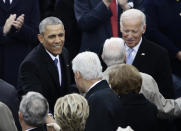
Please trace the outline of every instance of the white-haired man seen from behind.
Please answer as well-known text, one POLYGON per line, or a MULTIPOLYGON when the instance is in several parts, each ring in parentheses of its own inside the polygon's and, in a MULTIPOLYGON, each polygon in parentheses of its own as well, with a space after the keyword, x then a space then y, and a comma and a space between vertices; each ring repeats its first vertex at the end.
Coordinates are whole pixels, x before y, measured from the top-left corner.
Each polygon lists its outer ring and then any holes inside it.
MULTIPOLYGON (((158 86, 156 82, 153 77, 145 73, 141 73, 140 71, 143 80, 141 89, 140 93, 144 93, 143 94, 151 103, 155 104, 159 112, 159 116, 163 118, 174 117, 179 117, 181 114, 181 99, 175 99, 177 100, 169 99, 165 99, 161 93, 159 91, 158 86)), ((126 54, 125 50, 124 41, 120 38, 111 38, 106 40, 103 47, 102 58, 103 60, 106 64, 108 68, 104 71, 103 75, 103 79, 106 79, 108 82, 109 80, 109 74, 114 66, 114 65, 119 64, 121 64, 125 62, 126 54)))
POLYGON ((19 111, 19 117, 20 123, 22 127, 22 131, 46 131, 45 121, 48 114, 49 108, 48 102, 47 102, 46 98, 41 95, 40 93, 34 92, 28 92, 25 96, 24 95, 20 104, 19 111))
POLYGON ((116 130, 118 126, 119 116, 119 111, 121 110, 120 106, 120 102, 118 97, 112 90, 109 86, 106 80, 102 80, 102 67, 100 61, 96 53, 90 52, 83 52, 81 53, 80 53, 73 59, 72 64, 72 68, 74 73, 74 77, 78 88, 81 93, 86 93, 85 97, 88 101, 89 107, 90 107, 90 111, 89 116, 86 122, 85 131, 114 131, 116 130))

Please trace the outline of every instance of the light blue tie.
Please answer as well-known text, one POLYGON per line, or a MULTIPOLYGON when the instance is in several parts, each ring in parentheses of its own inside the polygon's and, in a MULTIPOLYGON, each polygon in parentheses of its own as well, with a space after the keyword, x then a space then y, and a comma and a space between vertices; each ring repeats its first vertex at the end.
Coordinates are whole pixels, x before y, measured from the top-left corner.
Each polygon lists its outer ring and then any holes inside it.
POLYGON ((134 49, 130 48, 128 50, 128 55, 126 59, 126 64, 132 64, 133 60, 132 51, 133 53, 134 49))

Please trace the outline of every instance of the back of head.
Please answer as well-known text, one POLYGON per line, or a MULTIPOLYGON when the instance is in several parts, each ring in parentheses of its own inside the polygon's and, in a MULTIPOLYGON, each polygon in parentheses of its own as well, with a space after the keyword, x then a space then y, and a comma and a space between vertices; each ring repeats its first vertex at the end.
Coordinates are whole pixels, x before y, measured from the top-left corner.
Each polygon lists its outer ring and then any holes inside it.
POLYGON ((126 64, 118 64, 120 65, 115 65, 109 75, 109 82, 111 86, 111 87, 118 95, 122 94, 135 93, 139 93, 139 92, 141 88, 142 82, 142 78, 139 72, 134 66, 126 64))
POLYGON ((46 26, 49 25, 57 25, 61 24, 63 27, 64 28, 63 22, 59 19, 56 17, 50 16, 52 17, 47 17, 40 22, 39 27, 39 31, 41 35, 44 31, 45 33, 46 26))
POLYGON ((126 55, 125 51, 124 40, 121 38, 109 38, 111 39, 107 39, 104 44, 103 49, 102 55, 103 61, 107 64, 105 65, 109 66, 117 64, 121 64, 125 62, 124 61, 126 55))
POLYGON ((85 123, 87 118, 88 118, 89 112, 89 108, 88 104, 86 100, 83 96, 73 93, 75 94, 70 94, 60 98, 57 100, 54 109, 54 113, 56 121, 62 129, 64 131, 83 131, 85 127, 85 123))
POLYGON ((86 51, 81 53, 80 53, 73 59, 72 63, 72 67, 74 74, 77 71, 79 71, 84 79, 89 80, 97 79, 102 78, 102 66, 99 59, 97 54, 93 52, 86 51))
POLYGON ((20 104, 19 112, 21 112, 23 117, 23 119, 29 126, 38 127, 44 124, 45 123, 45 119, 47 115, 49 110, 49 106, 47 101, 40 93, 34 92, 28 92, 25 96, 24 95, 20 104))

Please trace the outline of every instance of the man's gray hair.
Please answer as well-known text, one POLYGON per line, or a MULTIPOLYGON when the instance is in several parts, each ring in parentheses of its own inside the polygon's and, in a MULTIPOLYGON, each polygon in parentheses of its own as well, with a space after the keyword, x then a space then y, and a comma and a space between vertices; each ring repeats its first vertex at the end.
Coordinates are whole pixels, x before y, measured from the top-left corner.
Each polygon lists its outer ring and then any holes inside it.
POLYGON ((124 61, 126 55, 125 51, 124 40, 121 38, 112 38, 114 37, 111 38, 106 40, 103 47, 103 51, 102 53, 103 61, 107 64, 105 65, 109 66, 117 64, 121 64, 125 62, 124 61))
POLYGON ((39 25, 39 31, 41 35, 44 31, 45 33, 45 29, 47 25, 57 25, 61 24, 63 27, 64 28, 63 22, 58 18, 56 17, 50 16, 52 17, 48 17, 42 20, 39 25))
POLYGON ((127 10, 121 14, 120 21, 121 28, 123 25, 123 19, 126 18, 131 17, 137 19, 139 17, 143 18, 142 19, 142 29, 146 24, 146 17, 144 13, 140 10, 136 9, 131 9, 127 10))
POLYGON ((47 101, 45 97, 39 93, 35 92, 31 92, 33 91, 29 92, 25 95, 24 95, 20 104, 19 111, 20 112, 22 113, 23 117, 23 118, 26 123, 27 124, 31 126, 37 127, 45 123, 45 119, 49 111, 49 106, 47 101))
POLYGON ((88 80, 99 79, 97 78, 102 78, 103 74, 102 73, 102 66, 100 62, 99 58, 97 54, 93 52, 86 51, 81 53, 80 53, 73 59, 72 63, 72 67, 74 74, 77 71, 79 71, 84 79, 88 80))

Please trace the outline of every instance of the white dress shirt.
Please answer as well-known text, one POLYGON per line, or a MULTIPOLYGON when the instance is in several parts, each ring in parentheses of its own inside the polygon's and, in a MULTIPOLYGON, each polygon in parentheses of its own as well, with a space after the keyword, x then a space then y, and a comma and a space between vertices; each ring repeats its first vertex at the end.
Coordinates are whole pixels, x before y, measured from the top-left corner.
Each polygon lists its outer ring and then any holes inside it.
MULTIPOLYGON (((131 55, 132 57, 133 62, 134 60, 136 55, 141 44, 142 40, 142 37, 139 42, 136 46, 132 48, 133 50, 131 55)), ((127 58, 128 56, 128 50, 131 48, 129 47, 128 47, 125 43, 126 53, 127 58)))

